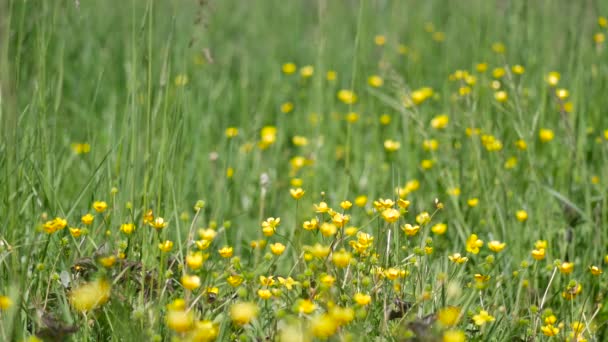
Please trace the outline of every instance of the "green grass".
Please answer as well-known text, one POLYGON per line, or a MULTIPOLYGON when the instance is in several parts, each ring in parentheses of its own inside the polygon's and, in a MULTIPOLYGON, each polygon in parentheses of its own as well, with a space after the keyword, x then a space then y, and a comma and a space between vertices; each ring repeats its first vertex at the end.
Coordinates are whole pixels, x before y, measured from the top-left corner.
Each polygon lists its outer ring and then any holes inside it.
POLYGON ((594 42, 595 34, 608 32, 597 20, 608 15, 608 3, 601 1, 439 1, 96 1, 5 1, 0 1, 0 305, 0 340, 149 340, 188 340, 201 330, 222 340, 276 340, 292 330, 304 340, 319 337, 321 324, 336 329, 329 340, 450 341, 448 331, 463 332, 470 341, 572 340, 574 321, 585 327, 579 336, 593 342, 607 340, 606 275, 592 275, 589 266, 605 268, 608 261, 607 147, 608 67, 605 42, 594 42), (313 209, 321 201, 351 217, 347 225, 332 237, 302 229, 303 222, 314 218, 329 223, 332 218, 313 209), (412 203, 396 223, 387 223, 372 202, 381 198, 400 199, 395 189, 417 180, 420 187, 403 197, 412 203), (180 334, 166 318, 181 310, 166 306, 180 298, 185 300, 194 319, 212 321, 217 331, 194 328, 180 334), (85 312, 78 310, 76 292, 96 280, 112 284, 108 302, 85 312), (200 270, 188 270, 185 261, 200 228, 211 228, 218 233, 204 253, 210 254, 200 270), (256 302, 258 317, 243 327, 231 321, 230 308, 237 302, 256 302), (375 237, 366 257, 354 252, 344 228, 352 226, 375 237), (274 275, 300 282, 291 290, 276 282, 272 300, 259 299, 260 277, 274 275), (407 236, 400 228, 425 210, 434 216, 415 236, 407 236), (459 322, 451 328, 430 316, 452 305, 460 309, 459 322), (269 248, 253 249, 249 243, 262 239, 287 246, 283 255, 273 256, 269 248), (158 233, 142 220, 148 209, 170 223, 158 233), (403 101, 425 86, 434 94, 421 104, 405 106, 403 101), (262 128, 276 126, 276 140, 265 150, 258 145, 262 128), (451 80, 458 69, 476 77, 467 96, 458 95, 466 80, 451 80), (263 237, 261 223, 269 217, 282 218, 274 236, 263 237), (308 259, 308 247, 318 243, 333 249, 329 257, 308 259), (193 291, 185 290, 179 280, 186 273, 199 275, 202 285, 193 291), (42 225, 56 217, 66 218, 69 226, 49 235, 42 225), (86 228, 80 218, 89 212, 96 216, 84 235, 73 237, 68 227, 86 228), (467 239, 474 233, 485 242, 478 255, 466 251, 467 239), (537 261, 531 254, 537 240, 547 240, 546 259, 537 261), (336 94, 343 89, 354 90, 358 100, 352 104, 342 103, 336 94), (339 203, 365 195, 368 203, 343 211, 339 203), (343 269, 334 264, 342 248, 353 254, 350 264, 343 269), (541 331, 553 313, 559 334, 550 338, 541 331), (496 320, 477 327, 473 319, 483 308, 496 320), (400 301, 412 306, 402 318, 389 317, 400 301), (450 118, 445 129, 433 128, 430 121, 442 113, 450 118), (351 309, 354 316, 335 327, 340 316, 332 307, 351 309), (317 305, 310 315, 296 312, 303 298, 317 305), (296 201, 288 193, 300 180, 306 195, 296 201), (491 240, 506 242, 506 249, 495 254, 486 247, 491 240), (353 300, 355 293, 370 294, 371 304, 363 307, 353 300), (483 135, 500 140, 499 151, 488 151, 483 135), (570 301, 561 294, 578 283, 583 290, 570 301), (558 86, 550 86, 546 79, 551 70, 561 74, 558 86), (94 201, 106 201, 109 209, 97 215, 92 207, 94 201), (234 258, 222 258, 217 251, 224 246, 234 247, 234 258), (551 129, 555 138, 545 143, 538 137, 541 129, 551 129), (229 275, 243 276, 244 282, 235 288, 226 283, 229 275), (397 152, 385 151, 384 142, 390 139, 401 143, 397 152), (171 252, 162 253, 157 245, 166 239, 175 243, 171 252), (74 153, 73 143, 89 143, 90 153, 74 153), (439 222, 448 224, 445 235, 434 234, 430 228, 439 222), (564 261, 575 262, 572 274, 562 274, 559 266, 564 261), (119 231, 122 224, 132 222, 137 228, 131 236, 119 231), (495 100, 496 84, 509 95, 505 103, 495 100), (469 260, 459 266, 447 257, 459 252, 469 260), (297 64, 296 74, 283 74, 282 65, 289 62, 297 64), (106 269, 99 258, 125 256, 106 269), (385 83, 379 88, 367 83, 371 75, 379 75, 385 83), (438 150, 424 150, 424 140, 437 140, 438 150), (315 68, 309 79, 299 74, 306 64, 315 68), (238 136, 230 139, 224 133, 228 127, 238 127, 238 136), (386 272, 390 267, 404 273, 393 281, 386 272), (292 137, 305 136, 309 144, 297 147, 292 137), (208 298, 206 287, 218 287, 217 299, 208 298), (321 284, 326 273, 337 279, 332 286, 321 284), (569 97, 559 100, 555 88, 568 89, 569 97), (505 68, 506 74, 497 81, 492 69, 505 68), (295 105, 290 113, 280 111, 286 101, 295 105), (522 223, 515 216, 520 209, 529 215, 522 223), (475 281, 474 274, 491 276, 486 282, 475 281), (522 65, 526 71, 518 76, 512 66, 522 65), (329 70, 337 72, 335 81, 325 79, 329 70), (434 162, 430 170, 420 166, 425 159, 434 162), (487 63, 487 72, 476 71, 478 63, 487 63), (525 151, 516 147, 519 138, 527 143, 525 151), (387 39, 384 45, 374 43, 379 34, 387 39), (505 51, 497 54, 495 43, 503 43, 505 51), (293 168, 298 158, 306 161, 302 168, 293 168), (388 124, 380 123, 383 113, 391 117, 388 124), (187 85, 176 82, 181 75, 187 76, 187 85), (478 206, 469 206, 470 198, 479 198, 478 206), (200 199, 206 203, 202 209, 193 208, 200 199), (475 127, 481 134, 466 135, 475 127))

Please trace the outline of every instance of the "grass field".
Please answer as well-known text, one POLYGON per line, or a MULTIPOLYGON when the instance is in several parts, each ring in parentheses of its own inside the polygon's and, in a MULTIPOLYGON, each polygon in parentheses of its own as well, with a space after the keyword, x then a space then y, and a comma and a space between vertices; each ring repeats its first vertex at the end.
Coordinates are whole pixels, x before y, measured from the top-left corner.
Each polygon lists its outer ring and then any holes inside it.
POLYGON ((602 271, 608 265, 608 58, 605 39, 608 34, 608 2, 597 0, 518 0, 414 1, 356 0, 44 1, 0 0, 0 341, 563 341, 608 341, 608 281, 602 271))

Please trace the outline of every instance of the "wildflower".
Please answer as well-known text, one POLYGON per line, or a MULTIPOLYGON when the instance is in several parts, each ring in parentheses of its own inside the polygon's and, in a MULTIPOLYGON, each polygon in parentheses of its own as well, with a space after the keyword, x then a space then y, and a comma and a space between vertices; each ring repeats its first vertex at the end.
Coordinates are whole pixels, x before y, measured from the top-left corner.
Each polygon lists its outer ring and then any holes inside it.
POLYGON ((106 268, 110 268, 111 267, 115 264, 116 260, 116 256, 112 255, 108 256, 99 258, 99 260, 100 264, 106 268))
POLYGON ((445 327, 452 327, 458 324, 460 317, 461 311, 458 307, 452 306, 447 306, 447 307, 440 309, 437 316, 438 321, 445 327))
POLYGON ((447 190, 447 193, 452 196, 459 196, 461 192, 460 188, 458 187, 452 187, 447 190))
POLYGON ((423 142, 422 146, 425 151, 435 151, 437 150, 439 146, 439 142, 435 139, 425 139, 423 142))
POLYGON ((400 149, 400 142, 393 140, 389 139, 384 141, 384 147, 385 151, 390 152, 394 152, 400 149))
POLYGON ((259 279, 260 284, 264 286, 271 286, 275 284, 275 281, 273 276, 260 276, 259 279))
POLYGON ((397 204, 400 208, 405 209, 406 209, 410 206, 411 202, 409 200, 399 199, 398 198, 397 204))
POLYGON ((300 70, 300 75, 304 78, 308 78, 312 76, 314 72, 314 67, 310 65, 305 65, 307 66, 303 66, 300 70))
POLYGON ((181 283, 183 287, 191 291, 200 287, 201 285, 201 278, 195 275, 183 275, 181 278, 181 283))
POLYGON ((552 130, 548 129, 540 129, 539 132, 539 138, 541 142, 545 143, 549 142, 554 139, 554 133, 552 130))
POLYGON ((262 222, 262 231, 265 236, 272 236, 276 230, 276 227, 280 224, 281 218, 276 218, 270 217, 265 220, 267 221, 262 222))
POLYGON ((315 209, 317 213, 327 213, 330 209, 326 202, 321 201, 318 205, 316 204, 314 204, 315 209))
POLYGON ((517 64, 517 65, 512 66, 512 68, 511 68, 514 74, 520 75, 524 73, 525 72, 525 68, 521 65, 517 64))
POLYGON ((203 253, 199 251, 200 252, 197 252, 191 253, 186 256, 186 263, 189 269, 197 270, 201 268, 203 263, 205 260, 203 253))
POLYGON ((266 126, 261 129, 260 134, 260 140, 258 144, 261 149, 266 149, 276 142, 277 131, 276 127, 272 126, 266 126))
POLYGON ((195 323, 194 328, 191 334, 192 341, 207 342, 215 341, 219 333, 219 326, 211 321, 207 320, 203 320, 195 323))
POLYGON ((81 222, 85 225, 90 225, 94 220, 94 215, 87 213, 81 217, 81 222))
POLYGON ((71 145, 72 151, 76 154, 85 154, 89 153, 91 148, 90 144, 86 143, 72 143, 71 145))
POLYGON ((547 83, 551 86, 556 86, 558 83, 560 79, 560 73, 555 71, 551 71, 553 72, 549 72, 546 78, 547 83))
POLYGON ((352 104, 356 103, 357 99, 357 97, 355 93, 351 90, 349 90, 343 89, 339 91, 337 95, 339 100, 344 103, 347 104, 352 104))
POLYGON ((448 330, 443 333, 443 335, 442 342, 465 342, 466 340, 466 336, 464 332, 460 330, 448 330))
POLYGON ((355 112, 351 112, 347 113, 345 118, 347 122, 352 123, 354 123, 358 121, 359 119, 359 114, 355 112))
POLYGON ((395 268, 389 268, 384 271, 384 276, 390 280, 394 280, 398 278, 400 275, 401 274, 399 270, 395 268))
POLYGON ((0 295, 0 310, 6 311, 7 310, 13 305, 13 302, 8 296, 0 295))
POLYGON ((167 220, 166 222, 162 217, 155 217, 153 221, 148 224, 151 226, 158 231, 159 231, 165 228, 168 224, 167 220))
POLYGON ((332 257, 332 261, 337 267, 342 268, 348 266, 352 258, 352 255, 348 252, 347 252, 343 249, 335 253, 334 251, 334 253, 332 257))
POLYGON ((291 277, 286 278, 280 277, 276 278, 278 279, 279 283, 289 290, 292 290, 293 286, 298 284, 300 283, 296 281, 291 277))
POLYGON ((425 159, 423 160, 422 160, 420 165, 422 169, 427 170, 432 168, 434 164, 434 162, 433 160, 425 159))
POLYGON ((135 229, 135 225, 132 223, 125 223, 120 225, 120 231, 127 235, 129 235, 133 233, 135 229))
POLYGON ((47 234, 51 234, 59 230, 64 229, 67 225, 67 220, 62 218, 56 217, 55 219, 48 221, 43 224, 43 229, 47 234))
POLYGON ((472 208, 477 206, 479 202, 479 199, 477 198, 471 198, 467 200, 467 205, 472 208))
POLYGON ((408 236, 415 236, 418 232, 420 230, 420 226, 418 225, 413 226, 410 224, 406 224, 400 228, 405 232, 405 234, 408 236))
POLYGON ((311 231, 317 229, 318 225, 318 221, 314 218, 312 219, 303 223, 303 229, 311 231))
POLYGON ((257 317, 259 309, 255 303, 247 302, 242 302, 234 304, 230 307, 230 315, 233 322, 238 325, 245 325, 249 323, 257 317))
POLYGON ((431 229, 432 232, 437 235, 444 235, 447 229, 447 225, 444 223, 439 223, 432 226, 431 229))
POLYGON ((534 259, 539 261, 544 259, 545 257, 545 249, 541 248, 542 249, 536 249, 532 250, 531 254, 534 259))
POLYGON ((386 37, 383 35, 376 35, 374 38, 374 43, 379 46, 383 46, 386 42, 386 37))
POLYGON ((308 314, 312 313, 316 308, 317 307, 311 300, 305 299, 299 299, 297 303, 297 312, 301 313, 308 314))
POLYGON ((344 308, 337 306, 335 306, 329 309, 329 313, 337 324, 341 326, 347 324, 353 320, 354 318, 354 310, 351 308, 344 308))
POLYGON ((332 81, 336 80, 337 76, 337 72, 333 70, 329 70, 328 72, 327 70, 326 77, 327 81, 332 81))
POLYGON ((237 127, 227 127, 225 131, 225 136, 230 139, 231 138, 237 137, 239 132, 237 127))
POLYGON ((369 305, 371 302, 371 296, 367 294, 360 293, 356 293, 353 298, 355 302, 359 305, 364 306, 369 305))
POLYGON ((599 267, 595 266, 590 266, 589 269, 592 275, 597 276, 601 275, 603 272, 599 267))
POLYGON ((294 189, 290 189, 290 194, 294 199, 298 200, 304 196, 305 192, 302 188, 298 188, 294 189))
POLYGON ((549 337, 556 336, 559 332, 559 328, 556 327, 550 324, 546 324, 548 325, 541 326, 541 330, 544 335, 549 337))
POLYGON ((559 265, 559 269, 562 274, 568 274, 572 273, 574 267, 574 263, 572 262, 563 262, 563 263, 559 265))
POLYGON ((83 284, 75 288, 69 295, 69 300, 73 308, 79 311, 87 311, 95 309, 103 305, 109 300, 111 292, 111 286, 109 282, 104 279, 98 279, 93 281, 83 284))
POLYGON ((508 95, 506 91, 502 91, 502 90, 494 93, 494 98, 499 102, 506 102, 508 99, 508 95))
POLYGON ((279 255, 283 254, 286 248, 286 246, 281 243, 277 243, 279 242, 272 244, 271 243, 270 248, 272 253, 278 256, 279 255))
POLYGON ((605 41, 605 37, 604 33, 600 32, 598 32, 593 35, 593 39, 595 43, 600 44, 604 42, 605 41))
POLYGON ((434 129, 443 129, 448 126, 449 120, 449 116, 445 114, 441 114, 432 119, 430 123, 431 125, 434 129))
POLYGON ((103 213, 107 208, 108 206, 106 202, 104 201, 95 201, 93 204, 93 208, 99 213, 103 213))
POLYGON ((234 287, 240 286, 239 285, 243 282, 244 278, 242 276, 236 275, 231 275, 226 278, 227 283, 231 286, 234 287))
POLYGON ((492 44, 492 49, 495 53, 500 54, 504 54, 506 50, 506 49, 505 45, 501 42, 496 42, 492 44))
POLYGON ((488 313, 488 312, 484 310, 480 310, 479 314, 474 315, 473 318, 475 324, 479 326, 482 326, 487 323, 495 320, 495 318, 488 313))
POLYGON ((340 207, 345 210, 349 210, 352 206, 352 203, 350 201, 346 200, 340 203, 340 207))
POLYGON ((293 63, 289 62, 282 65, 282 72, 287 75, 289 75, 295 73, 297 69, 296 65, 293 63))
POLYGON ((394 205, 395 204, 393 200, 389 199, 384 199, 380 198, 379 200, 373 202, 374 207, 379 211, 382 211, 386 209, 392 208, 394 205))
POLYGON ((179 87, 184 86, 188 83, 189 80, 187 75, 183 74, 180 74, 176 76, 174 80, 174 84, 179 87))
POLYGON ((524 210, 518 210, 515 215, 518 221, 523 222, 525 222, 528 218, 528 213, 524 210))
POLYGON ((358 228, 353 226, 352 226, 345 229, 344 232, 346 236, 352 236, 358 233, 358 228))
POLYGON ((364 207, 367 203, 368 197, 364 195, 360 195, 355 198, 355 205, 357 205, 359 207, 364 207))
POLYGON ((167 240, 163 242, 158 244, 158 246, 161 251, 166 253, 171 251, 173 247, 173 242, 169 240, 167 240))
POLYGON ((582 292, 582 285, 575 281, 573 281, 567 285, 566 290, 562 292, 562 297, 567 300, 571 300, 575 298, 576 296, 582 292))
POLYGON ((502 251, 506 246, 506 243, 494 240, 487 243, 489 244, 487 245, 490 250, 497 253, 502 251))
POLYGON ((423 225, 427 224, 431 221, 431 217, 429 213, 425 211, 423 211, 416 216, 416 222, 421 225, 423 225))
POLYGON ((72 237, 76 238, 80 237, 83 231, 82 229, 78 228, 69 228, 70 233, 72 237))
POLYGON ((335 235, 337 232, 337 228, 335 224, 324 222, 319 229, 323 236, 325 237, 329 237, 335 235))
POLYGON ((501 68, 497 68, 493 69, 492 74, 493 77, 497 79, 502 78, 505 74, 506 73, 504 68, 500 67, 501 68))
POLYGON ((307 248, 312 255, 317 258, 324 258, 328 256, 330 252, 330 247, 328 246, 323 246, 318 243, 313 246, 308 248, 307 248))
POLYGON ((233 253, 233 248, 228 246, 226 246, 218 250, 219 253, 221 257, 225 258, 229 258, 232 257, 233 253))
POLYGON ((270 290, 266 289, 259 289, 257 292, 258 295, 261 299, 266 300, 271 298, 272 297, 272 293, 270 290))
POLYGON ((479 248, 483 246, 483 241, 479 239, 477 235, 473 234, 467 239, 466 244, 466 250, 471 253, 476 254, 480 253, 479 252, 479 248))
POLYGON ((368 78, 368 84, 373 87, 377 88, 382 86, 383 84, 383 79, 379 76, 377 75, 373 75, 368 78))
POLYGON ((468 257, 461 256, 461 254, 459 253, 455 253, 449 256, 448 255, 449 260, 453 262, 458 264, 462 264, 468 261, 468 257))
POLYGON ((166 322, 167 326, 172 330, 179 333, 183 333, 188 331, 192 329, 194 325, 194 316, 192 312, 183 309, 179 310, 167 310, 166 322))
POLYGON ((484 62, 485 63, 478 63, 476 66, 476 68, 477 72, 482 73, 483 73, 487 70, 488 66, 488 64, 484 62))
POLYGON ((336 333, 338 328, 337 322, 334 319, 330 314, 325 313, 325 314, 320 315, 313 317, 311 321, 310 326, 311 331, 314 336, 320 339, 327 339, 336 333))
POLYGON ((391 120, 391 116, 387 114, 382 114, 379 119, 381 125, 386 126, 390 124, 392 119, 391 120))
POLYGON ((348 215, 346 215, 339 213, 334 213, 332 216, 332 222, 336 225, 340 227, 343 227, 349 222, 350 218, 348 215))
POLYGON ((208 248, 211 244, 211 241, 209 240, 204 239, 200 240, 196 240, 195 243, 198 249, 200 250, 204 250, 208 248))
POLYGON ((382 217, 385 221, 389 223, 393 223, 397 221, 399 219, 400 215, 400 214, 399 210, 393 208, 389 208, 382 211, 382 217))

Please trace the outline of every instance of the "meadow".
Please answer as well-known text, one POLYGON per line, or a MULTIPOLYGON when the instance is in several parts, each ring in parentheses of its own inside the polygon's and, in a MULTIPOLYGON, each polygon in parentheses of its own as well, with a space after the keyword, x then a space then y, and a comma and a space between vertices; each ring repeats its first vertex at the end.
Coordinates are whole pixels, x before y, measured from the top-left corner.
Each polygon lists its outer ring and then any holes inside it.
POLYGON ((605 269, 608 263, 608 52, 608 2, 601 0, 481 0, 443 1, 333 0, 33 1, 1 0, 0 9, 0 341, 608 341, 608 289, 605 269))

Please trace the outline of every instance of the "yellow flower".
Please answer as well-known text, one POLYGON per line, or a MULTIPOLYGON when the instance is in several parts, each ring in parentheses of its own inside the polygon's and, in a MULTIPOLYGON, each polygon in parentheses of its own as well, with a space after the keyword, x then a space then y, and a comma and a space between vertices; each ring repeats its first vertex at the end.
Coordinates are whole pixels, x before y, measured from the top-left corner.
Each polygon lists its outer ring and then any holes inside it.
POLYGON ((155 217, 154 220, 149 223, 149 225, 158 231, 165 228, 168 224, 167 220, 166 222, 162 217, 155 217))
POLYGON ((488 311, 482 310, 479 312, 480 313, 473 316, 474 323, 479 326, 481 326, 485 324, 486 323, 491 322, 495 320, 496 319, 487 312, 488 311))
POLYGON ((289 290, 292 290, 293 286, 300 284, 291 277, 285 278, 279 277, 277 278, 280 284, 284 286, 289 290))
POLYGON ((539 130, 539 137, 540 141, 544 143, 549 142, 554 139, 554 133, 552 130, 543 128, 539 130))
POLYGON ((423 160, 422 160, 420 165, 422 169, 427 170, 431 169, 433 167, 434 163, 434 161, 433 160, 425 159, 423 160))
POLYGON ((182 309, 182 310, 167 310, 166 322, 167 326, 172 330, 179 333, 183 333, 188 331, 192 329, 194 325, 194 316, 191 311, 187 311, 182 309))
POLYGON ((231 275, 226 278, 227 283, 231 286, 234 287, 235 287, 239 286, 243 281, 244 280, 242 276, 236 275, 231 275))
POLYGON ((473 234, 467 239, 466 244, 466 250, 471 253, 476 254, 480 253, 479 252, 479 248, 483 246, 483 241, 479 239, 477 235, 473 234))
POLYGON ((183 74, 180 74, 176 76, 174 80, 174 84, 179 87, 180 86, 185 86, 188 82, 189 80, 187 75, 183 74))
POLYGON ((423 149, 426 151, 435 151, 437 150, 439 146, 439 142, 435 139, 425 139, 423 142, 423 149))
POLYGON ((201 278, 195 275, 183 275, 181 278, 181 283, 183 287, 191 291, 200 287, 201 285, 201 278))
POLYGON ((280 109, 282 113, 289 113, 293 111, 294 107, 293 103, 291 102, 286 102, 281 105, 280 109))
POLYGON ((423 211, 416 216, 416 222, 421 225, 425 225, 429 223, 431 221, 431 217, 429 213, 425 211, 423 211))
POLYGON ((340 203, 341 208, 345 210, 349 210, 352 206, 352 203, 350 201, 346 200, 340 203))
POLYGON ((420 230, 420 226, 418 225, 413 226, 410 224, 406 224, 400 228, 405 232, 405 234, 408 236, 415 236, 418 232, 420 230))
POLYGON ((308 78, 312 76, 314 72, 314 67, 310 65, 305 65, 307 66, 303 66, 300 71, 300 75, 304 78, 308 78))
POLYGON ((186 256, 186 263, 189 269, 197 270, 201 268, 205 260, 203 253, 199 251, 200 252, 197 252, 191 253, 186 256))
POLYGON ((169 240, 167 240, 163 242, 158 244, 159 249, 163 252, 169 252, 172 250, 173 246, 173 242, 169 240))
POLYGON ((71 146, 72 149, 75 154, 85 154, 89 153, 91 148, 90 144, 86 143, 72 143, 71 146))
POLYGON ((394 152, 400 149, 400 142, 393 140, 389 139, 384 141, 384 149, 388 152, 394 152))
POLYGON ((373 75, 368 78, 368 84, 373 87, 378 88, 376 87, 381 87, 383 84, 383 79, 379 76, 377 75, 373 75))
POLYGON ((389 208, 382 211, 382 217, 385 221, 389 223, 393 223, 397 221, 399 219, 400 215, 400 214, 399 210, 393 208, 389 208))
POLYGON ((290 189, 290 193, 291 197, 297 200, 301 199, 304 196, 305 192, 302 188, 300 188, 292 189, 294 188, 290 189))
POLYGON ((576 296, 582 292, 582 286, 581 284, 576 282, 572 282, 567 286, 565 291, 562 292, 562 297, 567 300, 571 300, 575 298, 576 296))
POLYGON ((229 246, 224 246, 224 247, 218 250, 219 254, 224 258, 228 258, 232 257, 233 253, 233 248, 229 246))
POLYGON ((69 300, 73 308, 79 311, 87 311, 92 310, 101 306, 109 300, 111 292, 111 286, 109 282, 104 279, 98 279, 87 283, 83 284, 75 288, 69 295, 69 300))
POLYGON ((329 70, 328 72, 327 70, 326 77, 327 81, 332 81, 336 80, 337 76, 337 72, 333 70, 329 70))
POLYGON ((539 249, 536 249, 532 250, 531 254, 534 259, 539 261, 544 259, 545 257, 545 249, 543 248, 539 249))
POLYGON ((526 211, 524 210, 518 210, 515 215, 518 221, 523 222, 524 222, 528 219, 528 215, 526 211))
POLYGON ((266 289, 259 289, 257 292, 258 295, 261 299, 266 300, 271 298, 272 297, 272 293, 270 290, 266 289))
POLYGON ((508 95, 506 91, 498 91, 494 93, 494 98, 499 102, 506 102, 508 99, 508 95))
POLYGON ((598 32, 593 35, 593 39, 595 43, 600 44, 604 42, 605 41, 605 37, 604 33, 600 32, 598 32))
POLYGON ((484 62, 485 63, 478 63, 476 66, 476 68, 477 72, 482 73, 483 73, 487 70, 488 66, 488 64, 484 62))
POLYGON ((448 259, 453 262, 458 264, 462 264, 468 261, 468 257, 461 256, 461 254, 459 253, 455 253, 449 256, 448 255, 448 259))
POLYGON ((452 306, 447 306, 447 307, 440 309, 437 316, 438 321, 445 327, 452 327, 458 324, 461 315, 461 311, 458 307, 452 306))
POLYGON ((108 206, 106 202, 104 201, 95 201, 93 204, 93 209, 99 213, 103 213, 106 210, 108 206))
POLYGON ((340 227, 344 227, 349 221, 350 220, 350 216, 339 213, 334 213, 332 216, 332 222, 336 225, 340 227))
POLYGON ((272 236, 276 230, 276 228, 280 223, 281 219, 279 218, 269 217, 263 222, 262 223, 262 231, 265 236, 272 236))
POLYGON ((336 333, 338 328, 338 324, 330 314, 327 313, 313 317, 311 321, 310 326, 311 331, 314 336, 320 339, 327 339, 336 333))
POLYGON ((335 235, 337 232, 337 226, 334 224, 326 222, 324 222, 319 229, 320 231, 324 237, 329 237, 335 235))
POLYGON ((467 200, 467 205, 470 207, 476 207, 478 205, 479 201, 479 199, 477 198, 471 198, 467 200))
POLYGON ((447 225, 444 223, 439 223, 432 226, 431 229, 432 232, 437 235, 444 235, 447 229, 447 225))
POLYGON ((352 258, 352 257, 351 253, 347 252, 343 249, 335 253, 332 256, 332 261, 336 266, 340 268, 344 268, 348 266, 352 258))
POLYGON ((448 126, 449 120, 449 116, 445 114, 441 114, 432 119, 430 123, 431 125, 434 129, 443 129, 448 126))
POLYGON ((568 274, 572 273, 574 267, 574 263, 572 262, 563 262, 559 267, 560 272, 564 274, 568 274))
POLYGON ((492 51, 493 51, 498 54, 504 54, 506 50, 506 49, 505 45, 501 42, 496 42, 492 44, 492 51))
POLYGON ((364 195, 360 195, 355 198, 355 205, 357 205, 359 207, 364 207, 367 203, 368 197, 364 195))
POLYGON ((270 244, 270 246, 271 252, 276 255, 282 255, 286 248, 286 246, 281 243, 277 242, 278 243, 270 244))
POLYGON ((360 293, 356 293, 353 298, 355 302, 359 305, 364 306, 369 305, 371 302, 371 296, 367 294, 360 293))
POLYGON ((258 144, 261 149, 266 149, 276 142, 277 129, 273 126, 266 126, 261 129, 260 134, 260 140, 258 144))
POLYGON ((493 69, 492 74, 493 77, 497 79, 502 78, 505 74, 506 73, 504 68, 500 67, 502 68, 497 68, 493 69))
POLYGON ((4 310, 5 311, 9 309, 13 304, 13 302, 8 296, 0 295, 0 310, 4 310))
POLYGON ((337 96, 340 101, 346 104, 352 104, 356 103, 357 99, 357 97, 355 93, 351 90, 350 90, 343 89, 338 92, 337 96))
POLYGON ((230 139, 231 138, 237 137, 239 132, 237 127, 227 127, 225 131, 225 136, 230 139))
POLYGON ((203 342, 209 342, 216 341, 217 337, 219 334, 219 325, 208 320, 203 320, 195 323, 194 329, 190 336, 192 341, 203 342))
POLYGON ((488 243, 488 248, 494 252, 499 253, 497 252, 501 252, 506 246, 506 243, 494 240, 489 242, 488 243))
POLYGON ((374 43, 379 46, 383 46, 386 42, 386 37, 383 35, 376 35, 374 38, 374 43))
POLYGON ((295 73, 297 69, 296 65, 293 63, 289 62, 282 65, 282 72, 285 74, 289 75, 295 73))
POLYGON ((521 65, 517 64, 517 65, 512 66, 512 68, 511 68, 514 74, 520 75, 524 73, 525 72, 525 68, 521 65))
POLYGON ((99 261, 101 265, 107 268, 113 267, 112 266, 115 264, 116 260, 116 256, 112 255, 108 256, 99 258, 99 261))
POLYGON ((316 308, 316 306, 311 300, 307 299, 299 299, 297 303, 297 312, 301 313, 308 314, 312 313, 316 308))
MULTIPOLYGON (((292 143, 296 146, 300 147, 308 145, 308 140, 306 137, 302 136, 294 136, 292 139, 292 143)), ((298 185, 293 185, 296 186, 300 186, 298 185)))
POLYGON ((234 304, 230 307, 230 315, 233 322, 237 325, 245 325, 249 323, 257 317, 259 309, 255 303, 247 302, 242 302, 234 304))
POLYGON ((309 221, 305 221, 303 224, 303 229, 311 231, 317 229, 318 225, 318 221, 314 218, 309 221))
POLYGON ((556 327, 550 324, 542 326, 541 325, 541 330, 543 333, 545 335, 550 337, 555 336, 559 333, 559 329, 556 327))
POLYGON ((595 266, 590 266, 589 269, 592 275, 597 276, 601 275, 603 272, 599 267, 595 266))
POLYGON ((70 233, 72 237, 76 238, 80 237, 83 232, 83 230, 79 228, 77 228, 71 227, 73 228, 69 228, 70 233))
POLYGON ((129 235, 133 233, 135 229, 135 225, 132 223, 125 223, 120 225, 120 231, 127 235, 129 235))
POLYGON ((556 86, 558 83, 560 79, 560 73, 555 71, 551 71, 553 72, 549 72, 546 78, 547 83, 551 86, 556 86))
POLYGON ((81 222, 85 225, 90 225, 94 220, 94 215, 87 213, 81 217, 81 222))
POLYGON ((608 27, 608 19, 606 17, 600 16, 598 18, 598 25, 603 28, 608 27))
POLYGON ((442 342, 465 342, 466 340, 466 336, 464 332, 460 330, 448 330, 443 333, 443 335, 442 342))

